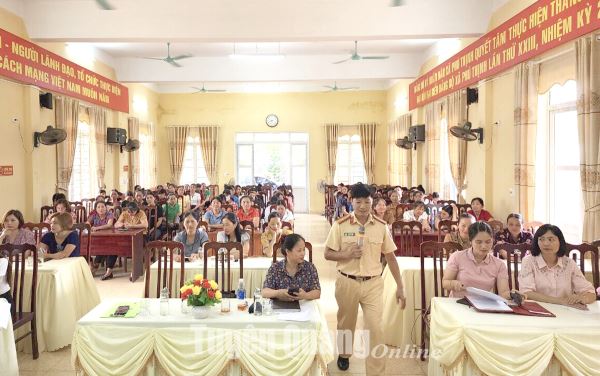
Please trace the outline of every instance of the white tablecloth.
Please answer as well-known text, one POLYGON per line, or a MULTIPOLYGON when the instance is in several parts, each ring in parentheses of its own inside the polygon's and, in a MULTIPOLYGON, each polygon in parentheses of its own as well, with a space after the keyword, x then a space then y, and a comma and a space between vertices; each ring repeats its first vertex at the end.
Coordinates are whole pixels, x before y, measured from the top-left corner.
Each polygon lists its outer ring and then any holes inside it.
POLYGON ((16 353, 15 340, 10 312, 10 304, 4 299, 0 299, 0 374, 8 376, 19 376, 17 357, 16 353))
MULTIPOLYGON (((253 297, 254 288, 262 288, 268 270, 272 263, 272 258, 262 257, 251 257, 243 259, 244 269, 243 273, 247 297, 253 297)), ((203 261, 195 261, 193 262, 186 262, 184 267, 185 271, 185 280, 193 279, 194 275, 203 273, 203 261)), ((151 265, 150 278, 150 297, 157 297, 156 292, 156 281, 158 270, 158 261, 151 265)), ((171 292, 171 297, 179 297, 180 293, 178 284, 180 276, 180 263, 174 264, 173 281, 174 285, 171 292)), ((231 261, 231 269, 232 279, 231 277, 232 288, 236 290, 239 279, 239 262, 235 262, 231 261)), ((204 276, 205 278, 214 279, 214 258, 210 258, 208 264, 208 276, 204 276)))
MULTIPOLYGON (((55 351, 70 345, 77 321, 93 308, 100 303, 99 293, 88 265, 84 257, 71 257, 59 260, 46 261, 38 266, 38 283, 36 295, 37 323, 37 335, 39 352, 48 351, 55 351)), ((29 308, 31 285, 31 267, 27 267, 26 280, 24 294, 24 307, 29 308)), ((31 337, 29 336, 17 344, 19 351, 31 352, 31 337)), ((30 324, 26 324, 16 332, 18 337, 28 329, 30 324)))
POLYGON ((491 375, 558 375, 562 373, 561 368, 568 374, 581 375, 600 375, 600 302, 589 305, 590 311, 581 311, 564 306, 542 303, 544 307, 556 315, 556 317, 532 317, 509 314, 498 314, 480 313, 464 305, 458 304, 454 298, 432 298, 431 306, 430 358, 428 368, 428 375, 442 375, 445 370, 448 374, 459 375, 483 373, 491 375))
POLYGON ((145 299, 149 307, 148 312, 143 312, 135 318, 100 318, 116 306, 144 300, 136 299, 129 302, 121 300, 105 301, 80 320, 73 338, 72 348, 72 364, 86 375, 152 375, 159 374, 182 375, 239 375, 240 368, 252 375, 268 375, 289 376, 326 373, 326 364, 333 360, 332 346, 325 318, 316 301, 302 302, 302 309, 308 311, 309 321, 297 322, 278 320, 277 315, 257 317, 237 310, 237 300, 231 300, 231 313, 221 315, 219 305, 214 306, 207 319, 195 320, 188 314, 181 314, 181 300, 170 299, 169 316, 159 316, 159 303, 157 299, 145 299))

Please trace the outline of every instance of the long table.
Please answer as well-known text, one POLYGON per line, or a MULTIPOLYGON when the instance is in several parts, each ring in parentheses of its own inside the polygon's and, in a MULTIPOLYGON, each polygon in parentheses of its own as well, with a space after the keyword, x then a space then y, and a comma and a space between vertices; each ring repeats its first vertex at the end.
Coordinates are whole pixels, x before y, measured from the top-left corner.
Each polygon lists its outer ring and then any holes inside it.
POLYGON ((10 304, 4 299, 0 299, 0 364, 3 369, 1 374, 8 376, 18 376, 19 374, 14 335, 10 310, 10 304))
MULTIPOLYGON (((63 259, 48 261, 38 265, 38 283, 36 293, 37 336, 39 352, 48 351, 55 351, 70 345, 77 321, 87 313, 100 302, 100 297, 89 267, 84 257, 71 257, 63 259)), ((32 267, 27 265, 23 301, 25 310, 29 309, 32 267)), ((18 343, 18 350, 31 353, 31 337, 29 336, 18 343)), ((17 337, 23 334, 29 327, 28 323, 16 331, 17 337)))
MULTIPOLYGON (((143 268, 143 263, 144 241, 143 237, 145 229, 116 230, 114 228, 110 229, 100 230, 91 233, 90 256, 101 255, 116 255, 120 257, 132 257, 132 266, 131 281, 133 282, 144 273, 143 268)), ((88 234, 84 234, 82 240, 82 245, 86 244, 88 234)))
POLYGON ((457 304, 455 298, 433 298, 431 304, 431 336, 428 370, 428 375, 470 375, 474 374, 507 375, 598 375, 600 371, 599 341, 600 333, 600 301, 589 305, 589 311, 580 311, 576 309, 554 304, 540 303, 557 317, 533 317, 502 314, 479 313, 464 305, 457 304))
MULTIPOLYGON (((247 296, 252 297, 255 288, 262 288, 268 270, 272 263, 272 259, 267 257, 251 257, 243 259, 244 268, 243 273, 246 292, 247 296)), ((193 278, 195 274, 203 274, 203 261, 199 260, 192 262, 186 262, 184 266, 184 279, 189 280, 193 278)), ((174 263, 173 280, 174 284, 171 290, 171 297, 180 297, 179 285, 177 286, 181 274, 180 263, 174 263)), ((158 272, 158 262, 151 264, 150 275, 150 297, 157 297, 156 292, 156 280, 158 272)), ((233 288, 237 287, 239 276, 239 262, 231 261, 231 279, 233 288)), ((214 256, 208 261, 208 274, 207 278, 214 279, 214 256)))
POLYGON ((282 321, 277 314, 270 316, 255 316, 237 310, 237 300, 231 300, 231 313, 221 315, 218 304, 211 310, 208 318, 200 320, 193 319, 190 315, 181 313, 181 299, 170 299, 168 316, 159 316, 159 303, 157 299, 131 300, 133 301, 113 300, 104 301, 78 322, 71 349, 73 366, 84 375, 156 375, 160 374, 213 376, 220 375, 240 375, 243 369, 244 374, 290 376, 327 374, 327 363, 333 360, 333 348, 326 321, 317 301, 301 301, 301 307, 307 321, 282 321), (135 302, 148 305, 136 318, 101 318, 118 306, 135 302))

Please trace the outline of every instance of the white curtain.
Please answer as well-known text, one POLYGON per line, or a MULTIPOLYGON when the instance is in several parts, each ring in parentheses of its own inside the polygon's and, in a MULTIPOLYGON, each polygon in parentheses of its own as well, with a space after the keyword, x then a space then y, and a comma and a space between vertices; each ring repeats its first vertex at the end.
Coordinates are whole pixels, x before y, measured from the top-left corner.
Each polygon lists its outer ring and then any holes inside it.
POLYGON ((388 146, 389 154, 388 163, 389 183, 393 185, 412 186, 412 151, 400 148, 396 144, 396 140, 403 138, 408 135, 409 128, 412 124, 412 114, 408 113, 401 116, 397 119, 389 124, 388 131, 388 146))

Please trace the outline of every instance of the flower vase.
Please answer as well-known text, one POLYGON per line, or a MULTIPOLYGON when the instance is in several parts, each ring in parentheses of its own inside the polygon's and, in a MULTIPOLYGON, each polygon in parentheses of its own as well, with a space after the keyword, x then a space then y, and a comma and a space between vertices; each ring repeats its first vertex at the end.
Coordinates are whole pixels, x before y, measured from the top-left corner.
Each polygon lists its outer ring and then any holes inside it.
POLYGON ((209 307, 205 306, 193 306, 191 307, 192 317, 195 319, 204 319, 208 317, 209 311, 209 307))

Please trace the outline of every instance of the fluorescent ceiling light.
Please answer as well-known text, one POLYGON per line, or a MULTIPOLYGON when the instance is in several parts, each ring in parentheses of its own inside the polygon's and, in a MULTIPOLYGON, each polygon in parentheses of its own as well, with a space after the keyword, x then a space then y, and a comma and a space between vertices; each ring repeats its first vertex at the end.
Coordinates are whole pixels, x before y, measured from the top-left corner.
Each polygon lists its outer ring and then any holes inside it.
POLYGON ((286 55, 276 54, 230 54, 229 57, 233 59, 245 60, 266 61, 279 61, 284 59, 286 55))

